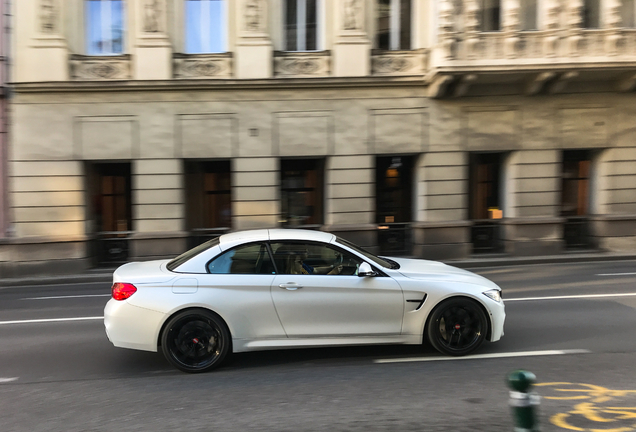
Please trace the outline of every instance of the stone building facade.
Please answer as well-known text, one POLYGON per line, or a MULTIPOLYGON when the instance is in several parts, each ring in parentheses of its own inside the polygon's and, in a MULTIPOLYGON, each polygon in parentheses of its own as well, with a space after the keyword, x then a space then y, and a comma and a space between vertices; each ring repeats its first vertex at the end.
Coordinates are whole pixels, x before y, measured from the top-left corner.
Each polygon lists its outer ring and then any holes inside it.
POLYGON ((460 258, 477 253, 552 254, 572 248, 600 248, 613 251, 633 250, 636 243, 636 33, 632 0, 22 0, 15 2, 15 56, 12 142, 9 156, 11 224, 14 238, 1 246, 6 274, 76 269, 128 260, 171 256, 218 232, 262 227, 295 226, 329 230, 377 251, 437 259, 460 258))
POLYGON ((9 0, 2 0, 0 3, 0 242, 6 236, 8 227, 7 175, 7 161, 9 110, 8 100, 9 96, 9 92, 8 81, 9 81, 10 29, 11 24, 10 17, 10 4, 9 0))

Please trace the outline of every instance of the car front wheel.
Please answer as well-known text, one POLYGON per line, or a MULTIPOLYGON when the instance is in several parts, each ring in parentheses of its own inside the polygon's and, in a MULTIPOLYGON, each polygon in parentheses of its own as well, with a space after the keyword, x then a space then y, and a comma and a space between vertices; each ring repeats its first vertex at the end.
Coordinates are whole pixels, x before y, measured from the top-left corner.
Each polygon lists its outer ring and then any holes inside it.
POLYGON ((433 311, 428 324, 428 338, 432 346, 440 352, 448 355, 457 356, 467 355, 477 349, 485 338, 488 328, 488 320, 483 310, 475 301, 463 298, 449 299, 442 303, 433 311))
POLYGON ((167 360, 177 368, 185 372, 192 373, 206 372, 219 366, 227 355, 229 351, 231 342, 229 330, 223 320, 218 315, 206 310, 199 309, 184 311, 172 317, 166 325, 161 340, 163 353, 167 360))

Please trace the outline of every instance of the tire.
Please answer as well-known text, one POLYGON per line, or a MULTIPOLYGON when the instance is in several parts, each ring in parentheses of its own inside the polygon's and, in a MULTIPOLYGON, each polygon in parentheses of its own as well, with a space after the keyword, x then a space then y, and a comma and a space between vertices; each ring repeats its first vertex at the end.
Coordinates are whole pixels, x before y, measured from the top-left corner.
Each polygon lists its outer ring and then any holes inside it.
POLYGON ((427 331, 428 340, 435 349, 444 354, 455 356, 463 356, 475 351, 483 342, 488 331, 488 320, 481 306, 474 301, 466 298, 455 298, 443 302, 435 308, 428 322, 427 331))
POLYGON ((170 319, 166 325, 161 337, 162 352, 167 360, 179 370, 190 373, 199 373, 209 371, 219 366, 228 354, 231 344, 231 336, 226 324, 218 315, 203 309, 195 309, 181 312, 170 319))

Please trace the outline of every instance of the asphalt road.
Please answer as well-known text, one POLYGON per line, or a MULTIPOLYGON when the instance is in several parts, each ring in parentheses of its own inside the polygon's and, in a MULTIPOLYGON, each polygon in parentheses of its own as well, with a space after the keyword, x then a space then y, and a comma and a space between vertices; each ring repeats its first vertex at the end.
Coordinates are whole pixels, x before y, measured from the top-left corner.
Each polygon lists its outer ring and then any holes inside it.
POLYGON ((636 431, 636 261, 484 268, 476 270, 503 287, 507 310, 506 334, 500 342, 484 344, 477 354, 487 358, 444 360, 429 347, 393 346, 273 351, 235 355, 225 367, 209 374, 189 375, 173 370, 159 354, 113 348, 106 338, 100 318, 110 289, 103 283, 0 288, 0 431, 249 431, 508 431, 513 430, 505 381, 507 373, 520 367, 536 373, 539 383, 571 383, 536 387, 543 397, 540 412, 542 430, 636 431), (76 321, 47 321, 59 318, 83 318, 76 321), (580 384, 600 386, 592 389, 580 384))

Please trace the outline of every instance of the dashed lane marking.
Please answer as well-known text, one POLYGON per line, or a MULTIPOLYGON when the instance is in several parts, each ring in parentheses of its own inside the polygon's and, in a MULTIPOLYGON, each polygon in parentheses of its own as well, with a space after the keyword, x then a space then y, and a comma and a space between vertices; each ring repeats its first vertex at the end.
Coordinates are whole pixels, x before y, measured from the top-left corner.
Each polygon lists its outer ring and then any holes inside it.
POLYGON ((598 274, 595 276, 623 276, 636 275, 636 272, 629 272, 625 273, 618 273, 602 274, 598 274))
POLYGON ((23 298, 19 299, 22 300, 43 300, 58 299, 77 298, 81 298, 102 297, 109 297, 112 295, 110 294, 99 294, 97 295, 80 295, 58 296, 39 297, 23 298))
POLYGON ((520 357, 543 356, 577 354, 584 354, 589 353, 592 351, 581 349, 574 349, 572 350, 555 350, 533 351, 499 353, 481 354, 458 357, 418 357, 406 358, 378 359, 374 360, 374 363, 393 363, 416 362, 445 361, 456 360, 471 360, 482 359, 505 358, 520 357))
POLYGON ((538 297, 514 298, 505 298, 504 301, 505 303, 517 301, 525 301, 548 300, 575 299, 583 299, 604 298, 627 297, 631 297, 636 296, 636 293, 615 293, 613 294, 599 294, 577 295, 558 296, 538 297))
POLYGON ((0 377, 0 384, 5 383, 7 383, 12 382, 18 380, 18 377, 14 377, 6 378, 0 377))
POLYGON ((42 319, 22 320, 4 321, 0 321, 0 325, 13 325, 20 324, 43 323, 59 322, 78 321, 98 320, 102 320, 105 318, 102 316, 95 316, 93 317, 80 317, 62 318, 42 319))

